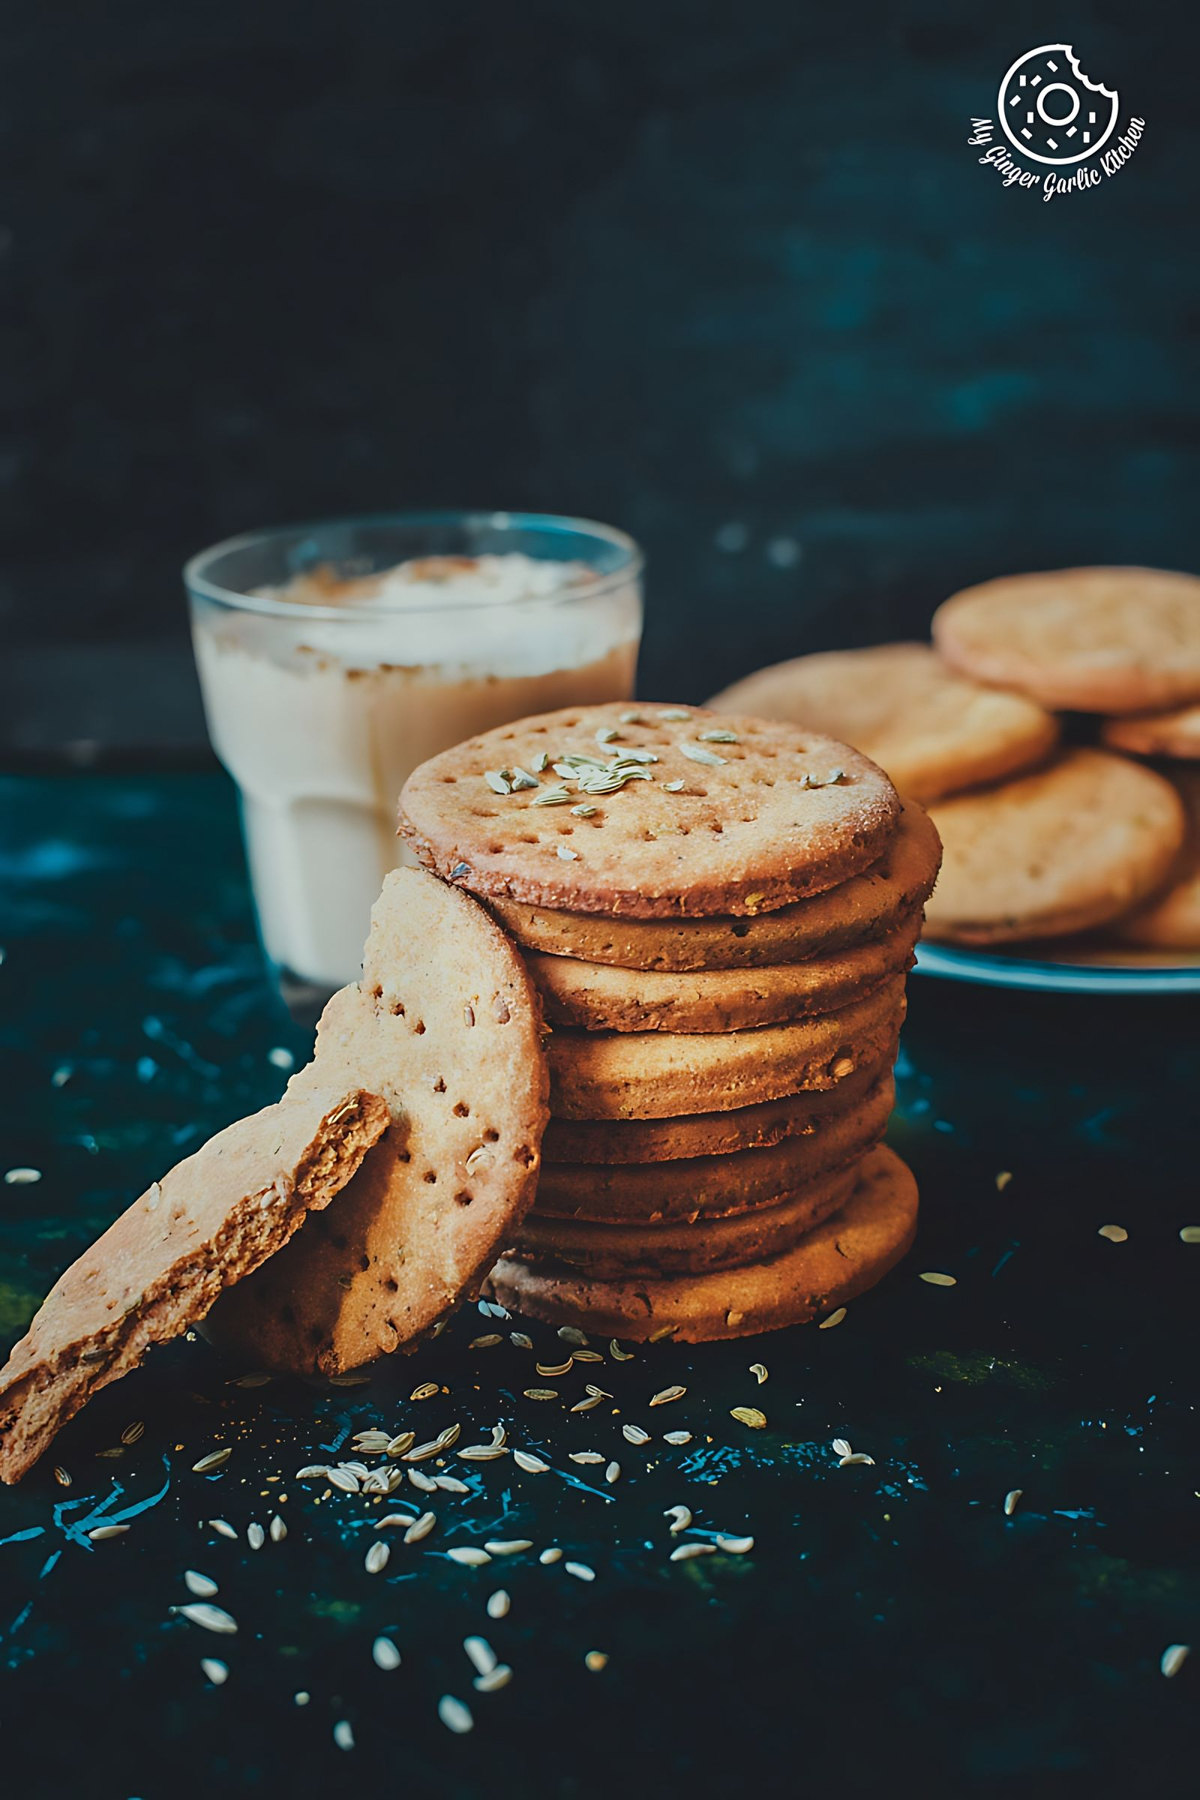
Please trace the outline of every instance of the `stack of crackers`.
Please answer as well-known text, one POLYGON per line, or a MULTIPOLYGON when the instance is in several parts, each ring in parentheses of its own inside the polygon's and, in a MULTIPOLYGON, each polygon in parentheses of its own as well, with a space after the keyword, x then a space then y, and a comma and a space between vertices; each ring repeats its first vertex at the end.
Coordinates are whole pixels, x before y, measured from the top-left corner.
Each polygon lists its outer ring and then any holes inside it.
POLYGON ((401 833, 430 870, 481 898, 520 945, 548 1021, 551 1113, 536 1201, 490 1278, 501 1302, 542 1319, 640 1339, 667 1332, 692 1341, 743 1335, 813 1318, 868 1287, 909 1248, 916 1222, 916 1187, 900 1160, 880 1145, 893 1100, 892 1069, 913 947, 939 864, 938 836, 918 804, 902 804, 891 783, 868 758, 821 734, 690 707, 609 705, 550 713, 480 736, 421 766, 403 792, 401 833))
POLYGON ((999 579, 958 593, 937 610, 931 644, 896 644, 803 657, 765 669, 728 688, 712 703, 843 735, 883 764, 902 792, 927 802, 946 850, 942 875, 929 908, 926 936, 975 947, 1054 940, 1085 934, 1074 953, 1112 959, 1117 944, 1160 955, 1200 950, 1200 578, 1141 568, 1083 568, 999 579))

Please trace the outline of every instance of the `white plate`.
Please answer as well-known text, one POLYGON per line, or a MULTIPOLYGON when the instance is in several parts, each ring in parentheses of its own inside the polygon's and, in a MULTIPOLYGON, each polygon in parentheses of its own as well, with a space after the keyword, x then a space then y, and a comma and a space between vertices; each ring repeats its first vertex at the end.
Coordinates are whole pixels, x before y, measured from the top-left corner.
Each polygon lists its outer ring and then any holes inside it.
POLYGON ((984 951, 922 941, 917 948, 916 973, 994 986, 1047 991, 1124 994, 1200 993, 1200 952, 1162 952, 1108 949, 1091 946, 1070 949, 1039 944, 1031 955, 1029 947, 984 951))

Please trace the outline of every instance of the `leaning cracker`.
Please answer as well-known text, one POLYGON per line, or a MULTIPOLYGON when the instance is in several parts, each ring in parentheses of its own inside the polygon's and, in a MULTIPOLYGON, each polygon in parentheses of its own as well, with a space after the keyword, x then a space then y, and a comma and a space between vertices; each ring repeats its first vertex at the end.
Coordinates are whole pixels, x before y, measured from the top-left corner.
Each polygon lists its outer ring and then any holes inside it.
POLYGON ((1200 577, 1137 567, 1087 567, 1000 578, 960 592, 940 606, 931 625, 936 645, 951 666, 983 682, 1018 689, 1049 707, 1119 714, 1165 709, 1200 700, 1200 577))
POLYGON ((1124 943, 1160 950, 1200 950, 1200 770, 1181 766, 1167 776, 1180 795, 1188 814, 1188 835, 1165 886, 1134 913, 1116 922, 1112 935, 1124 943))
POLYGON ((905 642, 803 656, 757 671, 722 691, 709 703, 715 708, 792 722, 851 743, 883 767, 901 792, 924 801, 1007 776, 1041 761, 1058 740, 1058 722, 1044 707, 1022 694, 986 687, 951 670, 928 644, 905 642))
POLYGON ((472 898, 420 871, 402 869, 389 876, 373 911, 362 982, 333 997, 319 1025, 315 1067, 323 1071, 352 1069, 385 1097, 392 1125, 328 1218, 312 1222, 283 1253, 225 1297, 208 1322, 212 1339, 266 1368, 338 1373, 415 1342, 475 1288, 533 1200, 548 1109, 540 1004, 514 946, 472 898))
POLYGON ((606 1280, 533 1266, 514 1257, 501 1260, 491 1274, 491 1291, 505 1307, 554 1325, 568 1324, 603 1335, 643 1340, 669 1330, 677 1341, 696 1342, 750 1335, 812 1320, 843 1304, 876 1283, 909 1250, 917 1225, 917 1188, 910 1171, 892 1151, 880 1147, 863 1162, 857 1187, 844 1206, 783 1254, 752 1266, 698 1275, 655 1278, 644 1275, 606 1280))
POLYGON ((761 913, 828 889, 868 868, 882 854, 896 827, 900 804, 891 782, 869 759, 833 740, 798 728, 692 708, 614 703, 544 714, 474 738, 421 765, 407 780, 401 796, 400 831, 426 866, 477 894, 577 911, 645 918, 761 913))
POLYGON ((948 798, 932 810, 945 847, 942 873, 927 910, 926 937, 976 945, 1064 935, 1110 921, 1137 905, 1165 881, 1184 839, 1184 812, 1173 787, 1149 768, 1107 752, 1077 748, 1066 752, 1045 768, 990 789, 948 798))
POLYGON ((878 939, 923 905, 934 885, 940 860, 940 843, 928 816, 915 801, 903 801, 901 819, 881 858, 868 869, 830 890, 782 908, 750 916, 640 920, 569 911, 492 898, 489 907, 521 945, 540 952, 646 971, 693 971, 759 967, 807 959, 878 939))
POLYGON ((1140 714, 1105 720, 1100 737, 1110 747, 1139 755, 1177 758, 1189 760, 1200 759, 1200 702, 1171 711, 1140 714))
POLYGON ((241 1280, 276 1252, 297 1230, 307 1214, 325 1208, 344 1187, 388 1127, 387 1106, 358 1082, 317 1082, 309 1068, 279 1102, 227 1128, 153 1185, 60 1278, 0 1374, 0 1480, 14 1483, 34 1464, 62 1425, 101 1389, 136 1367, 150 1346, 170 1340, 204 1317, 227 1284, 241 1280))

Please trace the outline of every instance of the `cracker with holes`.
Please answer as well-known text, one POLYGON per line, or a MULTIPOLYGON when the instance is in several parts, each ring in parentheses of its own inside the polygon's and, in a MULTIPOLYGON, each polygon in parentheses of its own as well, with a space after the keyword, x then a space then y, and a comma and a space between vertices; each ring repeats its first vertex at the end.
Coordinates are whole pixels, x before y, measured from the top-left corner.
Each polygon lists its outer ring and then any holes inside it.
POLYGON ((649 919, 767 913, 847 881, 879 860, 896 830, 901 804, 889 779, 870 760, 830 738, 792 726, 684 707, 612 704, 547 713, 476 737, 421 765, 407 781, 401 797, 401 833, 428 868, 479 895, 573 911, 649 919))
POLYGON ((98 1391, 136 1367, 149 1348, 177 1336, 206 1314, 226 1286, 251 1273, 292 1237, 307 1216, 325 1208, 345 1187, 389 1126, 388 1107, 353 1075, 326 1080, 310 1067, 297 1078, 281 1101, 229 1127, 153 1185, 60 1278, 0 1374, 0 1480, 14 1483, 34 1464, 60 1428, 98 1391))
POLYGON ((333 1374, 357 1367, 387 1352, 413 1346, 479 1285, 503 1243, 510 1242, 534 1196, 548 1111, 548 1081, 539 1000, 513 944, 474 900, 419 870, 402 869, 389 876, 373 911, 362 982, 333 996, 319 1025, 315 1066, 327 1079, 344 1070, 385 1096, 392 1124, 327 1218, 311 1220, 281 1255, 224 1297, 208 1321, 211 1338, 262 1367, 333 1374))

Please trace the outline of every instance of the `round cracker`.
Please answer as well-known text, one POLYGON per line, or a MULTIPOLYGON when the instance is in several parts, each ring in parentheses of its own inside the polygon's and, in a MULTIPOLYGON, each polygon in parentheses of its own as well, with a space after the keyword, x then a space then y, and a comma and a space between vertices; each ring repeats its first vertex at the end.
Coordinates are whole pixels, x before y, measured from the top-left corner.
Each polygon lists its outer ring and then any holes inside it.
POLYGON ((827 892, 760 915, 646 921, 570 912, 505 900, 491 900, 488 906, 525 948, 624 968, 685 972, 767 966, 819 956, 885 935, 929 897, 940 864, 940 843, 925 811, 912 800, 903 802, 900 822, 882 857, 871 868, 827 892))
POLYGON ((1102 740, 1110 747, 1139 755, 1169 757, 1181 759, 1200 759, 1200 703, 1165 712, 1132 715, 1105 721, 1101 731, 1102 740))
POLYGON ((876 862, 894 833, 900 805, 892 784, 870 760, 829 738, 782 725, 674 706, 611 704, 546 713, 470 740, 418 767, 402 791, 400 831, 426 866, 477 894, 581 912, 652 918, 722 914, 755 915, 832 888, 876 862), (554 771, 571 754, 604 763, 631 752, 655 758, 615 793, 584 791, 581 775, 554 771), (538 784, 498 794, 507 769, 538 784), (545 794, 566 788, 568 801, 544 805, 545 794), (591 810, 585 818, 571 810, 579 804, 591 810))
POLYGON ((733 1154, 742 1150, 768 1147, 789 1138, 821 1131, 827 1122, 850 1110, 894 1063, 897 1047, 895 1028, 874 1060, 866 1060, 829 1089, 800 1091, 780 1098, 722 1112, 712 1111, 675 1118, 612 1120, 577 1120, 552 1117, 543 1141, 544 1168, 552 1158, 556 1164, 622 1165, 667 1163, 671 1161, 733 1154))
POLYGON ((1129 910, 1165 881, 1184 838, 1184 809, 1173 787, 1153 771, 1105 751, 1078 749, 1065 752, 1046 768, 979 793, 950 797, 932 810, 945 849, 941 877, 927 908, 926 937, 976 945, 1063 935, 1110 921, 1129 910))
POLYGON ((1200 700, 1200 579, 1193 575, 1133 567, 1090 567, 1000 578, 957 593, 936 611, 932 628, 936 645, 951 666, 978 680, 1023 691, 1048 707, 1120 714, 1165 709, 1200 700))
POLYGON ((887 977, 909 969, 922 918, 918 912, 882 939, 808 960, 747 970, 720 970, 691 973, 627 970, 565 957, 526 952, 526 964, 540 991, 548 1021, 592 1031, 636 1032, 654 1030, 693 1034, 742 1030, 839 1009, 875 990, 887 977))
POLYGON ((373 912, 361 983, 335 994, 319 1022, 315 1068, 325 1078, 350 1069, 388 1103, 392 1124, 328 1213, 309 1218, 285 1250, 223 1297, 209 1319, 212 1337, 257 1367, 338 1373, 415 1342, 479 1284, 502 1244, 510 1241, 534 1197, 548 1107, 540 1004, 515 947, 472 899, 420 871, 403 869, 389 875, 373 912))
POLYGON ((783 1196, 799 1193, 804 1186, 861 1157, 883 1136, 892 1108, 895 1087, 890 1073, 878 1079, 861 1102, 827 1119, 808 1133, 785 1138, 775 1145, 721 1155, 695 1157, 666 1162, 606 1166, 544 1163, 536 1203, 526 1221, 522 1242, 528 1242, 529 1221, 584 1221, 607 1224, 689 1223, 753 1209, 783 1196))
POLYGON ((1200 770, 1181 768, 1171 771, 1167 777, 1180 795, 1188 816, 1187 838, 1164 889, 1133 914, 1117 923, 1112 934, 1122 942, 1157 949, 1200 949, 1200 770))
POLYGON ((558 1029, 548 1043, 553 1111, 562 1118, 619 1119, 664 1118, 740 1108, 807 1088, 832 1088, 864 1061, 875 1061, 895 1035, 904 1010, 904 977, 887 979, 872 995, 835 1013, 749 1031, 692 1035, 658 1032, 607 1034, 558 1029))
POLYGON ((844 1207, 780 1256, 742 1268, 694 1276, 590 1279, 505 1258, 491 1272, 491 1291, 505 1307, 556 1326, 567 1324, 605 1336, 643 1341, 669 1329, 677 1341, 696 1342, 747 1336, 813 1320, 873 1287, 908 1251, 915 1235, 918 1203, 916 1182, 906 1166, 892 1151, 881 1147, 864 1160, 855 1189, 844 1207))
POLYGON ((535 1268, 551 1268, 589 1278, 613 1280, 644 1275, 651 1278, 735 1268, 781 1254, 846 1203, 857 1181, 857 1168, 847 1165, 814 1179, 798 1190, 781 1191, 768 1203, 740 1212, 706 1219, 702 1231, 689 1224, 622 1225, 544 1218, 530 1212, 523 1224, 515 1257, 535 1268))
POLYGON ((1052 751, 1058 739, 1058 722, 1045 708, 1024 695, 985 687, 951 670, 928 644, 905 642, 803 656, 760 670, 725 689, 708 704, 717 709, 788 721, 851 743, 885 769, 900 792, 923 801, 1000 778, 1038 763, 1052 751))

